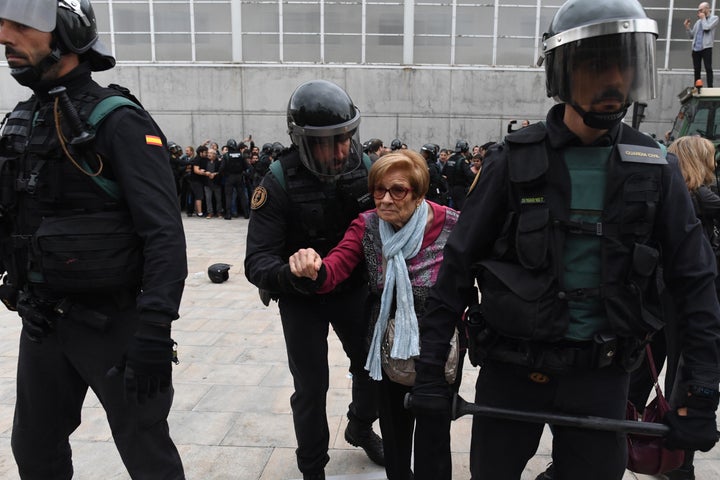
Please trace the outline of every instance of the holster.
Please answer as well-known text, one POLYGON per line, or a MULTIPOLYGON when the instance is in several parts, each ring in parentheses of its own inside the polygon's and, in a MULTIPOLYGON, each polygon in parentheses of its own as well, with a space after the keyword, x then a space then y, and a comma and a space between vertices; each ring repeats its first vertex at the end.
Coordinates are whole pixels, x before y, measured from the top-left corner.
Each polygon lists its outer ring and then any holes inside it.
POLYGON ((468 358, 473 366, 482 366, 489 353, 500 337, 499 335, 487 326, 483 313, 481 304, 476 303, 470 306, 466 312, 464 321, 467 332, 468 346, 468 358))

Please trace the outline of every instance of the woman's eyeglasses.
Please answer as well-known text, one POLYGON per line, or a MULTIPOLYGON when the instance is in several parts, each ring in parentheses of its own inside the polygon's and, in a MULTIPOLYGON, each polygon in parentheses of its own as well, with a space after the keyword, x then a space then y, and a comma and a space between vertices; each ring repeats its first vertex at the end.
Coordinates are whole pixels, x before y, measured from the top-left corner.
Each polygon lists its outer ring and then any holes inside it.
POLYGON ((381 186, 375 186, 372 193, 375 199, 379 200, 383 199, 388 192, 389 192, 392 199, 398 201, 402 200, 406 197, 409 192, 413 190, 412 188, 401 187, 396 185, 391 187, 388 189, 381 186))

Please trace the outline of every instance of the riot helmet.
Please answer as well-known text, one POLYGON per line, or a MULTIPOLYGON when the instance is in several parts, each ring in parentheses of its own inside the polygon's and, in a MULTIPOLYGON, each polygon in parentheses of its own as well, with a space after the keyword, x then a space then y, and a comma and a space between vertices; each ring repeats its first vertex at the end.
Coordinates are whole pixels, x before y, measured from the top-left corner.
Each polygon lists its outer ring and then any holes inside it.
POLYGON ((436 149, 437 145, 429 143, 422 145, 420 152, 427 161, 433 163, 437 161, 437 153, 436 149))
POLYGON ((638 0, 568 0, 557 12, 543 38, 543 55, 540 60, 545 63, 547 95, 568 104, 578 112, 587 126, 598 129, 608 129, 620 122, 632 102, 649 100, 655 98, 657 81, 655 59, 655 41, 658 34, 656 22, 648 17, 638 0), (578 75, 578 70, 594 76, 615 68, 624 76, 628 76, 629 91, 623 92, 611 87, 605 92, 599 92, 591 101, 613 100, 621 102, 621 107, 613 111, 585 111, 579 104, 578 93, 582 91, 584 82, 578 75))
POLYGON ((456 153, 464 153, 469 151, 469 145, 467 141, 465 140, 461 140, 461 139, 456 141, 455 152, 456 153))
POLYGON ((229 270, 231 265, 224 263, 217 263, 208 267, 208 275, 210 279, 213 283, 222 283, 229 279, 229 270))
POLYGON ((11 68, 11 75, 22 85, 31 86, 41 79, 43 74, 59 61, 64 53, 73 52, 88 61, 92 71, 103 71, 114 67, 115 61, 110 52, 98 39, 96 19, 90 0, 0 0, 0 17, 21 24, 26 25, 43 32, 52 32, 51 53, 34 65, 11 68))
POLYGON ((236 140, 232 138, 231 138, 227 140, 226 145, 226 146, 230 151, 234 151, 238 150, 238 144, 236 140))
POLYGON ((179 157, 180 156, 182 155, 182 147, 176 143, 172 141, 168 142, 168 149, 171 154, 179 157))
POLYGON ((301 162, 316 176, 330 178, 351 172, 359 166, 362 158, 362 153, 358 129, 360 122, 360 112, 346 92, 336 84, 323 80, 312 80, 298 86, 290 98, 287 110, 288 132, 292 142, 298 149, 301 162))
POLYGON ((278 158, 280 154, 284 149, 285 148, 281 142, 274 142, 271 147, 271 151, 273 158, 278 158))
POLYGON ((401 140, 396 138, 391 141, 391 151, 402 149, 402 142, 401 140))

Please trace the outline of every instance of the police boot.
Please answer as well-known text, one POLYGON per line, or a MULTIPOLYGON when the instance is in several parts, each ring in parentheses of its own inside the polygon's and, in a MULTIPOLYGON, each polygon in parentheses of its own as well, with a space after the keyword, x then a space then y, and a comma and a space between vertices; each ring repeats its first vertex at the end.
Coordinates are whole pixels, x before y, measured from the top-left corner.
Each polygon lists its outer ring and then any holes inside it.
POLYGON ((350 418, 344 434, 345 440, 351 445, 362 448, 370 459, 375 463, 381 466, 385 466, 384 457, 384 451, 381 438, 372 430, 372 424, 364 423, 352 418, 350 418))
POLYGON ((553 480, 554 476, 554 472, 553 465, 552 463, 549 463, 545 471, 538 475, 535 480, 553 480))

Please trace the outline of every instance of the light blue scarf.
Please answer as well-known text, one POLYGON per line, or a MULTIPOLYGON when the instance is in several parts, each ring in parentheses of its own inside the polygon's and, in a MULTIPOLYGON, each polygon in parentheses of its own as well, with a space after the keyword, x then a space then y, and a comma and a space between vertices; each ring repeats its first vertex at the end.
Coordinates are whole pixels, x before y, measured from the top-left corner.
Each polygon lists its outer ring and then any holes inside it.
POLYGON ((428 216, 428 204, 423 200, 406 224, 399 231, 394 231, 392 225, 380 218, 379 227, 383 258, 386 262, 386 270, 384 288, 381 298, 380 310, 376 324, 365 368, 374 380, 382 380, 381 345, 387 326, 394 293, 397 290, 397 297, 395 317, 395 336, 390 356, 393 358, 406 359, 419 355, 419 334, 418 323, 415 311, 412 288, 407 267, 406 260, 414 257, 420 251, 428 216))

